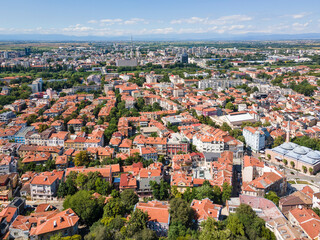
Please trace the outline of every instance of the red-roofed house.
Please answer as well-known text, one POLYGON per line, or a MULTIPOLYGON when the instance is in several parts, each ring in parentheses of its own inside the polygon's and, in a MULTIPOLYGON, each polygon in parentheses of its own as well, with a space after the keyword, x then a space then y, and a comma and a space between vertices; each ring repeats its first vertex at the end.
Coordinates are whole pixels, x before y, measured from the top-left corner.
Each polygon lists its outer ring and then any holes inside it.
POLYGON ((287 187, 286 177, 284 176, 280 173, 276 171, 272 172, 265 172, 262 176, 255 179, 250 182, 246 183, 243 183, 242 188, 242 190, 243 194, 253 196, 258 196, 263 197, 267 192, 272 191, 276 192, 279 196, 283 195, 286 191, 287 187))
POLYGON ((126 189, 131 189, 136 190, 137 188, 137 181, 135 177, 131 174, 127 174, 123 173, 120 178, 120 183, 119 187, 120 191, 122 191, 126 189))
POLYGON ((81 119, 72 119, 67 123, 68 129, 69 130, 71 126, 72 126, 75 131, 77 132, 81 131, 81 129, 83 126, 83 120, 81 119))
POLYGON ((214 204, 209 198, 205 198, 207 199, 199 200, 194 199, 191 204, 191 207, 194 211, 196 215, 196 218, 199 223, 203 221, 208 219, 209 217, 213 218, 218 221, 221 214, 222 206, 220 205, 214 204))
POLYGON ((243 162, 242 167, 243 165, 243 171, 242 169, 243 175, 242 173, 243 178, 243 182, 249 182, 263 174, 264 163, 258 159, 251 156, 244 156, 243 162))
POLYGON ((168 232, 170 221, 169 206, 167 203, 155 200, 144 203, 140 202, 136 204, 135 209, 139 209, 143 211, 148 213, 149 219, 147 225, 149 229, 156 231, 156 233, 160 236, 166 236, 168 232))
POLYGON ((302 208, 304 207, 299 207, 289 211, 289 215, 288 218, 291 223, 292 224, 300 227, 305 233, 308 237, 308 239, 316 239, 318 240, 320 235, 320 218, 312 209, 302 208))
POLYGON ((182 193, 184 193, 187 187, 193 188, 193 184, 192 177, 185 174, 180 173, 176 172, 171 177, 171 186, 176 186, 178 191, 182 193))
POLYGON ((78 224, 79 218, 72 209, 68 209, 62 212, 58 213, 52 217, 46 220, 42 221, 40 217, 37 222, 37 226, 31 228, 30 233, 30 237, 32 240, 45 239, 49 239, 54 235, 60 234, 63 236, 72 236, 78 233, 78 224))
POLYGON ((32 180, 30 184, 31 196, 32 200, 40 200, 38 199, 45 200, 51 200, 56 196, 57 188, 58 190, 59 177, 53 173, 47 172, 45 173, 40 174, 42 175, 35 176, 32 180))

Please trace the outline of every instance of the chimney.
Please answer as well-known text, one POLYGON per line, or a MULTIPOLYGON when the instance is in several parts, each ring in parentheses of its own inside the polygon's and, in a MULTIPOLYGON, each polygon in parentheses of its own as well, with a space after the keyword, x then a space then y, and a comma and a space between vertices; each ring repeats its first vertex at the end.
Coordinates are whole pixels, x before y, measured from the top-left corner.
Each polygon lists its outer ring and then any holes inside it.
POLYGON ((56 226, 57 228, 57 222, 55 220, 53 224, 55 228, 56 226))

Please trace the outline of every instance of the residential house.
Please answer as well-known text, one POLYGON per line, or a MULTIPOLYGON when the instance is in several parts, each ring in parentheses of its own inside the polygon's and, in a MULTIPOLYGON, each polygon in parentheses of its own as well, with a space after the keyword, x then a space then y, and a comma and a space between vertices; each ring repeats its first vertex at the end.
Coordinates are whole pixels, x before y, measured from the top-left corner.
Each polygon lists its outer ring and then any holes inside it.
POLYGON ((245 182, 249 182, 262 175, 263 173, 264 166, 264 162, 252 156, 247 156, 247 155, 243 157, 242 172, 242 181, 245 182))
POLYGON ((63 147, 64 147, 64 142, 68 139, 69 133, 70 132, 65 132, 61 131, 57 133, 54 133, 51 135, 47 144, 48 146, 63 147))
POLYGON ((208 198, 204 198, 206 199, 198 200, 194 199, 191 203, 191 208, 194 210, 196 218, 199 224, 200 223, 208 219, 208 218, 212 218, 216 220, 216 221, 220 220, 221 213, 222 207, 221 205, 215 204, 208 198))
POLYGON ((275 171, 263 172, 265 173, 261 176, 247 183, 243 183, 242 187, 242 191, 244 195, 257 196, 263 197, 267 192, 272 191, 276 192, 279 196, 281 196, 285 194, 287 190, 287 185, 286 178, 283 173, 280 172, 276 170, 275 171))
POLYGON ((60 234, 62 237, 72 236, 78 233, 79 218, 74 211, 70 208, 66 210, 61 212, 60 212, 55 215, 44 221, 39 220, 36 227, 31 227, 30 232, 30 239, 33 240, 49 240, 52 236, 60 234))
POLYGON ((17 172, 17 164, 18 162, 16 158, 12 156, 4 155, 0 155, 0 174, 7 174, 13 172, 17 172))
POLYGON ((32 200, 52 200, 56 195, 58 188, 59 179, 58 176, 52 173, 47 172, 36 176, 33 178, 30 184, 31 196, 32 200))
POLYGON ((168 203, 155 200, 144 203, 140 202, 135 205, 135 210, 139 209, 143 211, 148 213, 149 218, 147 223, 147 227, 152 230, 156 232, 158 236, 167 236, 168 230, 169 230, 170 218, 169 207, 168 203))
POLYGON ((72 128, 73 126, 74 131, 77 132, 81 131, 81 129, 83 126, 83 120, 81 119, 72 119, 67 123, 68 129, 69 131, 71 126, 72 128))
POLYGON ((28 132, 25 136, 25 141, 26 145, 32 145, 43 146, 47 146, 51 135, 55 132, 55 129, 52 127, 49 128, 40 133, 36 132, 28 132))
POLYGON ((135 177, 131 174, 129 174, 123 173, 122 175, 121 173, 120 179, 120 183, 119 187, 120 191, 122 191, 126 189, 131 189, 136 190, 137 188, 137 181, 135 177))
POLYGON ((137 176, 137 180, 138 186, 137 192, 140 196, 145 195, 150 195, 152 192, 150 181, 154 181, 158 183, 160 183, 160 182, 162 178, 162 163, 156 162, 146 167, 148 168, 141 168, 137 176))
POLYGON ((252 151, 257 152, 265 148, 265 139, 266 137, 264 132, 260 129, 254 128, 250 126, 247 126, 243 128, 243 135, 245 139, 247 146, 249 146, 250 147, 252 151))
POLYGON ((320 233, 320 217, 311 209, 305 208, 301 206, 290 210, 288 216, 289 221, 292 225, 300 227, 308 237, 308 239, 315 239, 315 240, 319 239, 320 233))
POLYGON ((188 187, 192 188, 193 186, 193 180, 191 176, 188 176, 185 174, 177 172, 174 172, 171 176, 171 185, 172 187, 176 187, 178 192, 184 193, 187 188, 188 187))
POLYGON ((307 208, 312 208, 313 206, 313 191, 309 186, 305 186, 302 190, 294 192, 288 196, 284 197, 279 200, 279 207, 282 212, 286 215, 287 215, 290 210, 296 208, 300 206, 307 208))

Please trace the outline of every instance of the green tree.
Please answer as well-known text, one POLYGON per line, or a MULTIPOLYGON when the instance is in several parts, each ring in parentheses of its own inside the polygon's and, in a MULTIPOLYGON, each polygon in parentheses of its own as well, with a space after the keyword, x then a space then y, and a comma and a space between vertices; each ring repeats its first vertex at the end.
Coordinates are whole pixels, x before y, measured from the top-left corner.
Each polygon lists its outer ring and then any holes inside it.
POLYGON ((314 173, 314 171, 312 167, 309 167, 309 173, 312 174, 314 173))
POLYGON ((88 180, 88 176, 86 174, 80 173, 77 176, 77 177, 75 181, 76 185, 82 190, 86 189, 85 188, 85 184, 86 184, 88 180))
POLYGON ((154 198, 156 198, 158 200, 167 200, 169 197, 169 193, 170 185, 166 182, 162 180, 158 183, 155 181, 150 181, 150 185, 153 193, 154 198))
POLYGON ((230 102, 228 102, 225 106, 225 108, 233 111, 235 110, 235 106, 230 102))
POLYGON ((38 116, 36 114, 32 114, 28 116, 26 120, 27 121, 27 125, 29 126, 33 123, 37 121, 36 120, 38 116))
POLYGON ((254 211, 249 205, 244 204, 240 204, 240 205, 236 210, 236 214, 238 218, 244 227, 246 236, 249 240, 253 240, 261 238, 267 239, 274 240, 276 239, 274 234, 268 229, 265 227, 265 223, 263 219, 259 218, 254 211))
MULTIPOLYGON (((183 194, 183 200, 184 198, 187 202, 191 203, 190 202, 196 197, 194 196, 195 192, 193 189, 192 191, 190 187, 187 187, 183 194)), ((194 189, 196 189, 195 187, 194 189)))
POLYGON ((153 138, 158 137, 158 134, 156 132, 152 132, 154 133, 151 133, 151 137, 155 137, 153 138))
POLYGON ((221 127, 221 130, 224 131, 228 132, 232 130, 232 128, 225 122, 224 121, 221 127))
POLYGON ((57 192, 57 196, 61 198, 62 198, 68 195, 72 195, 76 193, 78 190, 76 186, 76 185, 72 179, 68 176, 65 182, 60 183, 57 192))
POLYGON ((307 173, 308 170, 306 166, 302 166, 303 172, 306 173, 307 173))
POLYGON ((103 218, 115 217, 118 215, 123 215, 125 212, 126 205, 125 207, 119 198, 111 198, 104 207, 103 210, 103 218))
POLYGON ((144 229, 136 233, 133 237, 133 239, 138 240, 158 240, 158 238, 155 231, 150 230, 152 229, 145 228, 144 229))
POLYGON ((230 239, 231 235, 231 231, 228 229, 224 229, 219 222, 218 222, 212 218, 208 218, 207 220, 201 223, 202 230, 199 237, 199 240, 205 240, 209 239, 216 240, 225 240, 230 239))
POLYGON ((75 132, 74 127, 72 126, 69 127, 69 132, 72 134, 76 133, 75 132))
POLYGON ((154 112, 155 111, 161 111, 162 109, 162 108, 158 102, 154 102, 152 106, 154 112))
POLYGON ((284 143, 284 138, 281 136, 279 136, 275 138, 273 144, 272 148, 273 147, 274 148, 278 146, 279 146, 284 143))
POLYGON ((273 202, 278 206, 279 205, 279 201, 280 197, 278 197, 276 193, 274 191, 270 191, 266 194, 265 194, 264 198, 265 198, 273 202))
POLYGON ((224 182, 222 186, 222 202, 224 203, 228 200, 230 199, 232 192, 232 186, 231 186, 226 182, 224 182))
POLYGON ((171 223, 169 229, 168 234, 168 238, 169 240, 184 239, 198 239, 197 237, 193 238, 190 236, 192 233, 190 235, 190 228, 188 228, 182 224, 180 223, 171 223))
POLYGON ((113 240, 112 235, 110 231, 108 231, 107 227, 100 224, 96 224, 98 225, 94 225, 90 228, 90 232, 83 238, 86 240, 113 240))
POLYGON ((46 124, 42 124, 40 125, 39 126, 38 132, 41 133, 50 127, 46 124))
POLYGON ((74 210, 77 215, 79 216, 81 221, 86 224, 90 226, 91 225, 96 221, 101 218, 102 214, 102 209, 103 199, 98 199, 94 198, 90 192, 83 190, 81 190, 71 196, 67 196, 63 204, 64 209, 70 208, 74 210))
POLYGON ((74 164, 77 166, 84 166, 82 165, 88 166, 89 164, 92 160, 92 155, 87 151, 79 151, 81 152, 77 153, 74 159, 74 164))
POLYGON ((180 223, 183 225, 187 226, 187 227, 191 225, 193 217, 193 212, 188 202, 181 198, 173 198, 170 202, 170 214, 172 223, 180 223))
POLYGON ((244 227, 243 225, 236 214, 230 214, 228 218, 227 219, 227 228, 230 230, 234 237, 239 236, 244 236, 245 234, 244 227))
POLYGON ((112 188, 111 184, 100 177, 98 177, 95 181, 95 188, 96 192, 100 194, 105 196, 111 193, 112 188))
POLYGON ((134 235, 147 227, 148 217, 148 216, 147 212, 143 212, 142 210, 138 209, 136 209, 131 216, 128 222, 126 231, 127 235, 127 236, 131 237, 134 235))
POLYGON ((318 208, 312 208, 313 211, 319 216, 320 216, 320 209, 318 208))
POLYGON ((295 163, 292 161, 291 160, 290 164, 293 169, 295 167, 295 163))
POLYGON ((289 162, 285 159, 283 159, 283 162, 286 166, 288 163, 289 162))
POLYGON ((122 202, 125 207, 127 212, 130 213, 133 209, 135 205, 139 200, 139 198, 135 192, 131 189, 127 189, 120 193, 120 197, 122 202))
POLYGON ((200 187, 196 188, 195 193, 195 197, 197 200, 201 200, 207 198, 212 199, 210 200, 214 200, 215 196, 214 197, 213 187, 209 184, 204 184, 200 187))

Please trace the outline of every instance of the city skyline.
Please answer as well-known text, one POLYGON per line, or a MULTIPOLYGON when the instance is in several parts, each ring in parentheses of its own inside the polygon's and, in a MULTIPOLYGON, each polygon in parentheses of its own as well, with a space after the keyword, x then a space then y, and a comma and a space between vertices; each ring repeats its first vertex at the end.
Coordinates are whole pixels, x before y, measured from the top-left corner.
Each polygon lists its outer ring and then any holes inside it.
POLYGON ((27 2, 19 0, 4 3, 2 7, 0 35, 23 35, 27 34, 52 35, 61 35, 83 37, 87 36, 120 38, 133 35, 139 38, 149 37, 172 38, 186 37, 213 38, 250 35, 293 34, 299 34, 320 33, 319 2, 310 0, 304 1, 273 1, 255 3, 255 1, 250 0, 243 2, 232 0, 222 2, 205 0, 201 1, 174 1, 150 2, 143 0, 114 2, 98 1, 90 2, 81 0, 76 3, 67 1, 41 2, 37 0, 27 2))

